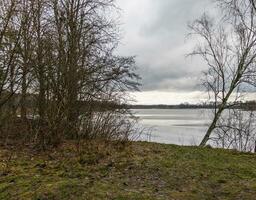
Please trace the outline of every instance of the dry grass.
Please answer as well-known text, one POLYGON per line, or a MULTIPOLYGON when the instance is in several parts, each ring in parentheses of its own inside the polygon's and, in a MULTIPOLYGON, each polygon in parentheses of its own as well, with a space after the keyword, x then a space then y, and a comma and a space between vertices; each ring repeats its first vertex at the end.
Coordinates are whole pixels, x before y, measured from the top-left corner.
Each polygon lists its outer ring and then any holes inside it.
POLYGON ((76 146, 69 143, 51 152, 40 153, 34 153, 28 150, 8 149, 0 148, 0 199, 96 199, 153 199, 210 199, 255 199, 256 193, 256 155, 224 150, 192 147, 180 147, 172 145, 166 145, 150 143, 132 143, 124 148, 118 144, 108 144, 99 142, 85 144, 83 150, 78 152, 76 146))

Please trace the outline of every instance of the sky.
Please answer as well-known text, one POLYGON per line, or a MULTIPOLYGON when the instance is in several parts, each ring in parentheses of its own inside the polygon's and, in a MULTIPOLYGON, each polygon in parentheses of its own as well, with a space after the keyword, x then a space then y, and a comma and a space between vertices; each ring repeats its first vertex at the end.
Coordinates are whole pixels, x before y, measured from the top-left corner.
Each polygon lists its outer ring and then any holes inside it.
POLYGON ((211 12, 214 6, 210 0, 116 0, 118 5, 121 9, 121 17, 120 19, 122 40, 117 52, 123 56, 136 56, 136 61, 138 69, 137 71, 142 78, 141 83, 142 83, 141 92, 131 94, 137 100, 136 104, 178 104, 187 102, 192 103, 198 103, 206 100, 207 96, 202 91, 200 84, 200 76, 202 71, 206 69, 206 64, 199 58, 186 57, 186 55, 192 51, 195 45, 195 40, 187 37, 189 32, 188 23, 193 21, 201 16, 205 12, 211 12))

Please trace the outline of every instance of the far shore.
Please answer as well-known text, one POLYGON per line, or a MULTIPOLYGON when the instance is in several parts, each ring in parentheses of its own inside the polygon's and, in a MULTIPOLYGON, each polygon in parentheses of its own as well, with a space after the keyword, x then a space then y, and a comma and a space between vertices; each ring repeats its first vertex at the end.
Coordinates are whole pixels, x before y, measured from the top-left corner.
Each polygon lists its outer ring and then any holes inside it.
MULTIPOLYGON (((193 104, 185 103, 181 103, 183 104, 173 105, 164 104, 154 105, 155 104, 149 105, 142 105, 144 104, 138 105, 126 105, 131 109, 214 109, 219 106, 212 103, 193 104)), ((230 103, 228 106, 230 108, 236 109, 251 110, 255 110, 256 108, 256 102, 254 101, 249 101, 245 102, 239 102, 235 104, 230 103)))

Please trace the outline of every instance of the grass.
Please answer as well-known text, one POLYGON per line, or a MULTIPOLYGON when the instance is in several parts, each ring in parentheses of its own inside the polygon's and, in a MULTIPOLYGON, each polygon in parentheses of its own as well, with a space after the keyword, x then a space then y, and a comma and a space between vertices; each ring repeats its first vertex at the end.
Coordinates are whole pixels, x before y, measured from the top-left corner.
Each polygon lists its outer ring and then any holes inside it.
POLYGON ((0 148, 0 199, 86 199, 90 200, 97 199, 109 199, 124 200, 129 199, 133 200, 140 199, 151 200, 159 199, 194 200, 203 199, 212 200, 239 199, 243 200, 256 198, 256 155, 227 150, 192 147, 182 147, 171 145, 138 142, 132 143, 124 149, 121 149, 116 145, 97 144, 87 145, 86 151, 78 155, 74 146, 70 144, 66 144, 52 152, 47 152, 38 154, 29 152, 24 150, 17 150, 0 148))

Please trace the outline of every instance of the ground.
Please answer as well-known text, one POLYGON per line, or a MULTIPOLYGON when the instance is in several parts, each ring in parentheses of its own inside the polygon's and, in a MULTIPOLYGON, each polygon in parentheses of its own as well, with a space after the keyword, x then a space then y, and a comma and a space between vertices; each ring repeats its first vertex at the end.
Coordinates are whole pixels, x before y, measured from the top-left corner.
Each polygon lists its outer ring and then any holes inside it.
POLYGON ((90 200, 97 199, 109 199, 124 200, 129 199, 133 200, 140 199, 151 200, 159 199, 192 200, 205 199, 209 200, 221 199, 219 200, 231 199, 252 200, 256 199, 256 154, 242 153, 234 151, 207 148, 187 147, 150 143, 136 142, 130 144, 124 148, 113 144, 109 145, 104 144, 100 145, 87 145, 85 152, 78 151, 74 145, 66 144, 52 152, 34 153, 24 150, 0 148, 0 199, 76 199, 86 199, 90 200))

